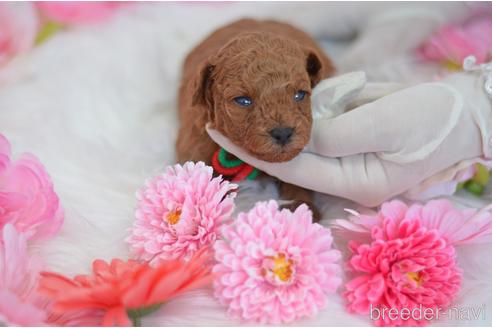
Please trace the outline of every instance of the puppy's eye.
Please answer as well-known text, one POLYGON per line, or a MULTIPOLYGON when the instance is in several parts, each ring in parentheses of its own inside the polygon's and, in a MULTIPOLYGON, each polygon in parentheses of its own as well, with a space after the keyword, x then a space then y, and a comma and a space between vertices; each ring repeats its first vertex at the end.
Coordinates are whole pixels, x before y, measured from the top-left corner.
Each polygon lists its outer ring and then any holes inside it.
POLYGON ((246 96, 241 96, 233 99, 236 104, 243 107, 247 107, 251 106, 253 102, 251 98, 246 96))
POLYGON ((306 95, 306 91, 300 90, 296 92, 294 96, 294 100, 297 102, 302 101, 305 97, 306 95))

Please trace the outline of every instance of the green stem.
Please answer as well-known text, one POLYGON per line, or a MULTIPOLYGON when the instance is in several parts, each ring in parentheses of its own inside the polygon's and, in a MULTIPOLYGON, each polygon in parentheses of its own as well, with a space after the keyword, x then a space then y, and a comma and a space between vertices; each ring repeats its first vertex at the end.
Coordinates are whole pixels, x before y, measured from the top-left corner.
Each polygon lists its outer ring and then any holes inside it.
POLYGON ((128 309, 127 312, 128 315, 131 319, 134 327, 141 327, 141 318, 158 310, 162 305, 162 303, 158 303, 160 304, 157 304, 146 307, 135 309, 128 309))
POLYGON ((132 320, 133 326, 136 327, 141 327, 141 317, 139 316, 135 316, 131 318, 132 320))

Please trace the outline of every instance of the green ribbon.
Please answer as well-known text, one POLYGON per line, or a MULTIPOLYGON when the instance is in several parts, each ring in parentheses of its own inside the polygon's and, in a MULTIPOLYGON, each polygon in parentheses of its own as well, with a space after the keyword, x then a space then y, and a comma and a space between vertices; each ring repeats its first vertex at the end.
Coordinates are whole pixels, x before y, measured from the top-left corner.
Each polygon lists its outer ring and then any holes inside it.
MULTIPOLYGON (((225 168, 235 168, 244 164, 245 164, 245 162, 237 158, 233 159, 229 159, 228 157, 228 153, 224 148, 220 148, 218 155, 218 160, 220 164, 221 165, 225 168)), ((259 171, 257 168, 253 168, 252 172, 246 176, 247 181, 248 180, 253 180, 259 175, 259 171)))
POLYGON ((248 180, 253 180, 258 176, 259 172, 260 171, 256 168, 254 168, 252 172, 245 178, 248 180))
POLYGON ((227 157, 227 153, 224 148, 221 148, 219 152, 219 154, 218 158, 221 165, 227 168, 233 168, 238 166, 244 163, 243 161, 237 158, 238 159, 228 159, 227 157))

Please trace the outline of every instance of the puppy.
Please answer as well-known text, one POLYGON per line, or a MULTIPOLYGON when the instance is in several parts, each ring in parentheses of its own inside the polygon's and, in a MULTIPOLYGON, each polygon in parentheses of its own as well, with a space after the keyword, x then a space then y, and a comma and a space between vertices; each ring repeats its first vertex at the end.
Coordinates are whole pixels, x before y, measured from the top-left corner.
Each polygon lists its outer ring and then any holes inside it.
MULTIPOLYGON (((191 51, 185 60, 179 94, 179 117, 181 125, 177 141, 177 156, 179 162, 192 161, 203 161, 210 164, 214 152, 220 147, 208 137, 205 127, 208 123, 236 144, 263 161, 278 162, 291 160, 302 150, 309 141, 312 123, 310 95, 313 88, 321 80, 331 75, 334 70, 330 60, 312 38, 302 31, 290 25, 273 21, 258 21, 250 19, 242 19, 215 31, 191 51)), ((319 214, 312 203, 312 192, 296 186, 280 182, 280 195, 282 199, 294 201, 287 207, 294 209, 301 203, 307 203, 313 211, 315 217, 319 219, 319 214)))

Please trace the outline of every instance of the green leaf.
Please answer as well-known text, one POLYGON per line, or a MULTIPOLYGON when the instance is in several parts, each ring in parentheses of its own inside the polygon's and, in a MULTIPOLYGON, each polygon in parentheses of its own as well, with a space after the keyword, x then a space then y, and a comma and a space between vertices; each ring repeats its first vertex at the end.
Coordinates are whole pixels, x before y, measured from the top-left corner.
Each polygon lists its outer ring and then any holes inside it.
POLYGON ((477 196, 481 196, 483 194, 484 190, 484 186, 472 180, 470 180, 466 182, 464 188, 471 193, 477 196))
POLYGON ((479 184, 483 186, 485 186, 488 184, 490 177, 488 169, 483 165, 479 163, 475 164, 476 172, 473 177, 472 180, 479 184))
POLYGON ((56 22, 48 21, 42 27, 38 33, 35 40, 35 45, 38 45, 44 42, 61 30, 64 29, 64 25, 61 24, 56 22))

